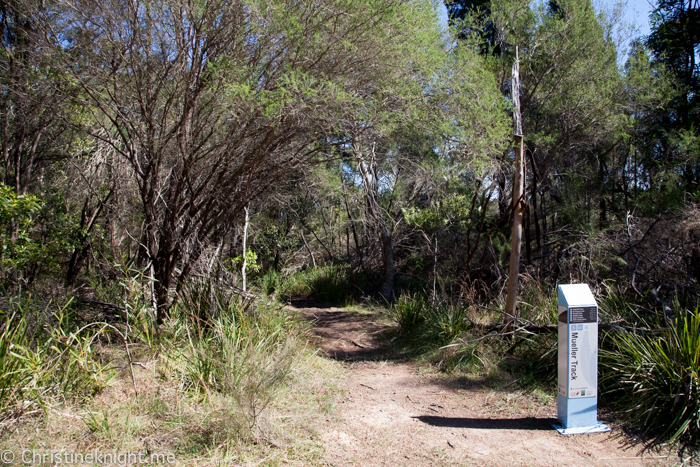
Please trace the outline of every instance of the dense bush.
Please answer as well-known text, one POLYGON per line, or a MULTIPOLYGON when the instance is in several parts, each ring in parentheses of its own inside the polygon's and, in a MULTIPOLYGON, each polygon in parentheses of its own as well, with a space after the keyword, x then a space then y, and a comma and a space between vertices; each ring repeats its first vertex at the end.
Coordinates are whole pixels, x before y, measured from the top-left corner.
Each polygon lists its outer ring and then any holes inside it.
MULTIPOLYGON (((118 323, 101 322, 96 314, 93 321, 85 322, 83 317, 89 310, 70 302, 61 308, 51 304, 40 308, 37 300, 7 301, 0 312, 0 420, 40 411, 56 400, 72 400, 83 406, 97 392, 103 389, 116 374, 114 368, 128 369, 134 355, 157 361, 161 376, 175 384, 182 393, 208 399, 215 394, 230 396, 253 430, 258 430, 261 413, 274 401, 300 354, 300 324, 292 314, 278 304, 243 299, 231 291, 208 280, 193 281, 182 289, 178 304, 169 320, 159 327, 147 299, 148 288, 140 287, 142 278, 133 270, 127 268, 123 271, 128 277, 115 286, 124 298, 120 303, 125 313, 118 323), (124 344, 128 345, 130 354, 124 353, 124 344), (122 357, 126 357, 126 366, 122 366, 122 357)), ((133 380, 134 391, 142 384, 133 380)))
POLYGON ((12 188, 0 183, 0 279, 5 282, 18 280, 28 264, 35 260, 41 250, 40 245, 30 237, 34 224, 36 213, 40 207, 40 200, 34 195, 18 195, 12 188))

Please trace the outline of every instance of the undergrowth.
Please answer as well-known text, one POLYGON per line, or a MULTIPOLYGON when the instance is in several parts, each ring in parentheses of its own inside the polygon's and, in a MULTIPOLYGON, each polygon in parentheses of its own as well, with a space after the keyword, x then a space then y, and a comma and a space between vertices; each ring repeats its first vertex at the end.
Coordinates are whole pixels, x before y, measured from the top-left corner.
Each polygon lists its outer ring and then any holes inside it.
POLYGON ((193 281, 183 288, 165 324, 157 326, 147 298, 149 283, 127 268, 118 286, 108 286, 112 297, 121 298, 119 321, 105 322, 77 301, 61 307, 39 307, 37 300, 3 303, 0 350, 0 447, 7 449, 28 446, 52 446, 82 453, 89 446, 100 446, 104 449, 174 454, 180 463, 207 458, 211 463, 236 464, 254 462, 266 458, 310 461, 318 456, 318 444, 305 424, 314 420, 314 413, 280 419, 280 413, 302 410, 291 403, 315 405, 314 399, 327 398, 328 387, 306 392, 319 370, 310 370, 319 359, 302 342, 303 323, 278 303, 261 300, 246 300, 210 281, 193 281))
POLYGON ((285 310, 275 303, 254 303, 243 300, 235 294, 219 290, 206 292, 207 284, 201 283, 186 288, 179 306, 163 331, 160 346, 161 356, 167 373, 177 380, 181 390, 210 398, 215 393, 232 396, 248 421, 249 429, 260 432, 260 415, 274 400, 280 387, 288 378, 302 345, 299 339, 300 323, 285 310), (202 306, 207 306, 205 321, 202 306))
POLYGON ((452 303, 446 300, 433 300, 425 294, 404 294, 388 309, 388 315, 398 326, 399 334, 419 352, 431 350, 451 343, 457 338, 463 336, 470 328, 470 321, 467 315, 468 307, 460 303, 452 303))
MULTIPOLYGON (((280 295, 289 298, 310 298, 322 303, 343 306, 358 302, 362 296, 362 291, 366 288, 367 278, 361 274, 355 274, 348 267, 334 266, 325 266, 317 268, 298 271, 286 277, 277 279, 277 289, 280 295)), ((275 275, 264 276, 261 284, 264 290, 270 291, 271 284, 275 284, 275 275)))
POLYGON ((642 428, 646 434, 652 435, 655 443, 676 443, 682 451, 686 450, 696 453, 700 444, 700 317, 696 306, 695 310, 681 310, 676 318, 667 322, 654 321, 637 317, 643 329, 616 333, 610 336, 611 344, 602 349, 600 355, 603 375, 600 382, 607 400, 629 423, 642 428))
MULTIPOLYGON (((641 427, 654 443, 672 443, 695 456, 700 446, 700 317, 698 308, 688 311, 675 302, 676 318, 668 321, 653 311, 631 303, 620 290, 609 287, 599 294, 601 322, 617 323, 618 329, 600 334, 601 401, 621 416, 628 425, 641 427)), ((405 348, 405 353, 431 363, 441 370, 466 374, 489 374, 491 381, 504 381, 509 388, 515 382, 521 387, 543 391, 555 397, 558 356, 556 331, 533 332, 537 326, 554 325, 557 321, 557 298, 553 290, 533 284, 522 293, 518 308, 518 324, 511 332, 498 325, 504 324, 504 305, 502 299, 483 304, 465 299, 454 303, 443 299, 434 300, 427 294, 404 294, 388 311, 388 316, 397 324, 397 338, 405 348)))
POLYGON ((9 300, 5 309, 0 312, 2 321, 0 335, 0 420, 19 417, 28 413, 34 413, 38 410, 44 411, 57 399, 79 400, 89 398, 104 387, 112 376, 109 366, 100 362, 95 350, 95 341, 99 333, 92 329, 80 329, 72 321, 69 305, 42 308, 30 298, 23 300, 9 300))
MULTIPOLYGON (((454 372, 476 372, 507 375, 509 380, 517 380, 523 385, 541 386, 553 390, 556 371, 556 337, 548 334, 534 334, 519 327, 503 336, 495 327, 503 323, 505 304, 501 299, 483 305, 471 297, 462 297, 458 300, 443 298, 432 299, 428 293, 403 294, 388 310, 388 317, 397 324, 398 337, 408 355, 417 356, 432 363, 442 370, 454 372)), ((519 307, 519 324, 550 324, 556 321, 556 295, 534 283, 523 295, 519 307)))

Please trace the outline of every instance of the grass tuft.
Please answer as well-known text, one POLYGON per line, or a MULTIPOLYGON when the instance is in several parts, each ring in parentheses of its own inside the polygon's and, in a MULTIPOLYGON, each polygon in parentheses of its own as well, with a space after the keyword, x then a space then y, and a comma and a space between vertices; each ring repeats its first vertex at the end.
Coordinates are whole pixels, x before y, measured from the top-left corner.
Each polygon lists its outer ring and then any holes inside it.
POLYGON ((389 309, 388 314, 391 320, 398 324, 399 333, 411 343, 420 352, 432 350, 451 343, 456 339, 464 336, 470 330, 470 321, 468 317, 468 308, 461 304, 457 304, 442 300, 433 301, 424 294, 403 294, 389 309))

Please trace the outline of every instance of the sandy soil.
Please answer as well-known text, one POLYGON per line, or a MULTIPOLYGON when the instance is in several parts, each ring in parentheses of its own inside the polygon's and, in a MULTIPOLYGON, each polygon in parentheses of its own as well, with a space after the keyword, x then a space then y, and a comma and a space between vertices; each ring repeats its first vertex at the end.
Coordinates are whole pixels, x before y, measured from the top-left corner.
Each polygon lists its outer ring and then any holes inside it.
POLYGON ((556 415, 556 399, 506 388, 495 389, 484 381, 454 378, 425 371, 414 364, 388 360, 378 335, 388 327, 372 316, 349 312, 336 308, 310 308, 303 303, 302 316, 314 323, 314 332, 320 348, 328 357, 343 361, 348 376, 341 382, 334 410, 318 429, 325 448, 324 465, 337 466, 403 466, 455 465, 508 466, 658 466, 679 465, 679 459, 672 454, 644 451, 642 446, 613 426, 612 433, 563 436, 552 428, 556 415))

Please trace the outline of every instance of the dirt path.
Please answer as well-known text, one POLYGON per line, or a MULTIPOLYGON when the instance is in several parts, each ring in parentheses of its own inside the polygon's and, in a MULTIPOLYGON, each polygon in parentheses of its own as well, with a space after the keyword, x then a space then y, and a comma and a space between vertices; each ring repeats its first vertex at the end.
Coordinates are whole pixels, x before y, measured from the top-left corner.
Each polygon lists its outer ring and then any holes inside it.
POLYGON ((372 316, 349 312, 336 308, 301 308, 304 317, 314 323, 314 331, 320 348, 328 357, 341 360, 347 369, 347 377, 341 383, 334 410, 319 431, 325 447, 324 465, 337 466, 404 466, 452 465, 507 466, 665 466, 678 464, 677 458, 664 456, 659 453, 641 452, 642 447, 615 429, 610 433, 564 437, 551 427, 556 418, 556 399, 543 394, 537 395, 504 389, 495 389, 484 380, 455 379, 443 375, 425 374, 414 364, 383 360, 383 350, 378 335, 388 327, 372 316))

